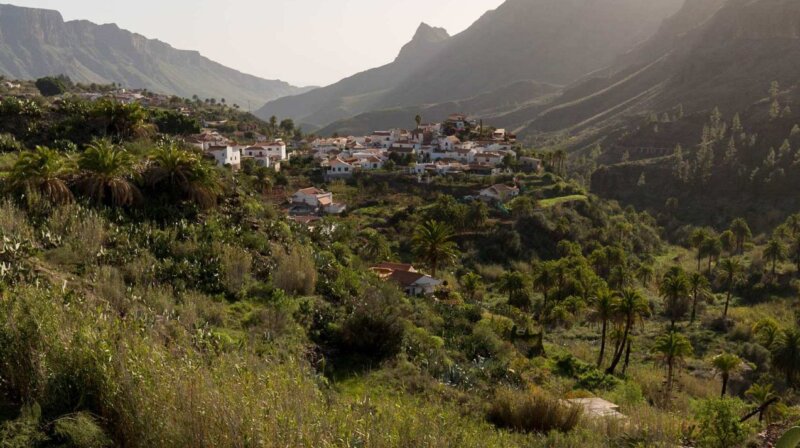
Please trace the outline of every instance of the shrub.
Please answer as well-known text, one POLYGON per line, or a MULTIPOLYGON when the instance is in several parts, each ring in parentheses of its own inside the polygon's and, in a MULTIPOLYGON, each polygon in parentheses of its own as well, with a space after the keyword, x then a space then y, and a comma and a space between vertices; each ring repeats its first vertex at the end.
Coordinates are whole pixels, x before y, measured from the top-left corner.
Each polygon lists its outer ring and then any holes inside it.
POLYGON ((246 251, 237 247, 228 245, 224 245, 215 249, 215 251, 220 254, 220 261, 222 278, 221 281, 227 293, 231 295, 240 294, 246 287, 250 281, 253 260, 251 255, 246 251))
POLYGON ((277 265, 273 275, 273 282, 276 287, 285 291, 291 294, 298 294, 309 295, 313 293, 315 289, 317 280, 317 273, 314 262, 313 255, 309 249, 303 246, 294 246, 289 252, 279 249, 274 251, 277 261, 277 265))
POLYGON ((557 399, 546 396, 541 393, 524 393, 507 389, 501 389, 497 394, 486 415, 487 420, 497 427, 522 432, 530 432, 547 433, 551 431, 569 432, 579 423, 582 413, 582 408, 575 406, 567 405, 557 399))
POLYGON ((64 446, 79 448, 102 448, 111 446, 111 441, 92 416, 85 412, 81 412, 71 416, 63 417, 57 420, 54 425, 54 432, 56 437, 64 442, 64 446))
POLYGON ((738 400, 724 399, 714 399, 701 402, 697 411, 698 428, 697 443, 699 447, 718 448, 729 448, 741 446, 748 436, 744 425, 740 421, 741 404, 738 400))

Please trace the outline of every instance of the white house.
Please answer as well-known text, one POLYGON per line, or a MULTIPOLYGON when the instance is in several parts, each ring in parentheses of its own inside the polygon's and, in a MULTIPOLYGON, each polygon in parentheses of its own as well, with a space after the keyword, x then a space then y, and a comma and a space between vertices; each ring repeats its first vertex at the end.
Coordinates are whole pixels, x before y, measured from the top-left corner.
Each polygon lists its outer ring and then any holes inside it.
POLYGON ((335 178, 350 177, 354 174, 355 166, 345 161, 338 157, 334 158, 335 159, 330 160, 326 172, 326 176, 329 178, 335 178))
POLYGON ((480 194, 481 199, 492 202, 499 202, 504 203, 518 196, 520 192, 517 186, 512 187, 502 184, 498 184, 481 191, 480 194))
POLYGON ((494 165, 498 165, 502 164, 504 158, 504 154, 493 152, 486 152, 482 153, 475 154, 474 161, 477 163, 482 163, 494 165))
POLYGON ((439 144, 440 150, 444 152, 451 151, 455 150, 457 145, 459 145, 461 142, 459 138, 455 136, 451 136, 439 139, 439 144))
POLYGON ((378 146, 383 148, 387 148, 391 147, 394 140, 391 131, 374 131, 370 137, 370 140, 373 145, 378 146))
POLYGON ((305 206, 319 212, 320 211, 326 214, 342 214, 346 209, 346 205, 341 203, 334 202, 332 193, 328 192, 312 187, 299 190, 291 197, 291 203, 297 206, 305 206))
POLYGON ((264 144, 258 145, 264 148, 267 152, 268 156, 273 157, 279 157, 282 161, 288 159, 287 154, 287 148, 286 144, 281 140, 277 140, 264 144))
POLYGON ((362 170, 366 171, 377 170, 383 168, 385 162, 381 158, 374 155, 370 155, 363 157, 356 155, 358 159, 358 164, 362 170))
POLYGON ((241 164, 241 152, 230 146, 227 145, 223 146, 210 146, 206 153, 214 158, 218 166, 226 166, 239 167, 241 164))
POLYGON ((294 204, 304 204, 314 208, 318 208, 322 206, 328 205, 333 203, 333 194, 314 187, 299 190, 292 196, 291 201, 294 204))

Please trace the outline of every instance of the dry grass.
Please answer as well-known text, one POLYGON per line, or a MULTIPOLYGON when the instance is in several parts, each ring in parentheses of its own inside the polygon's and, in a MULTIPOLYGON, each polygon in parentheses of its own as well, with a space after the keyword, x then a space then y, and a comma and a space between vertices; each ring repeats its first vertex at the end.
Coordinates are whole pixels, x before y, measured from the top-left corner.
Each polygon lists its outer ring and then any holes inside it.
POLYGON ((506 389, 502 389, 497 392, 494 400, 487 413, 487 420, 498 427, 521 432, 530 432, 547 433, 551 431, 569 432, 580 422, 582 414, 582 407, 567 405, 560 400, 547 396, 540 392, 528 393, 506 389))

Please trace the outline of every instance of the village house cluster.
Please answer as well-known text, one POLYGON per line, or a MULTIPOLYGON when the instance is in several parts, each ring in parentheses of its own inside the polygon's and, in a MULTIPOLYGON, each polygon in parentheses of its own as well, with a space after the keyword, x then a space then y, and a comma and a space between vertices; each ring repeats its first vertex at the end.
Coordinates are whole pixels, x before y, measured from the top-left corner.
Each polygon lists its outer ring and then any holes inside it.
POLYGON ((187 138, 186 142, 196 147, 205 153, 206 157, 215 161, 218 166, 229 166, 237 170, 245 160, 252 160, 258 166, 272 168, 276 171, 280 171, 281 162, 288 160, 287 144, 280 138, 271 141, 264 138, 257 138, 253 144, 240 144, 222 135, 218 132, 210 129, 205 129, 202 133, 187 138))
MULTIPOLYGON (((501 171, 506 163, 517 159, 515 136, 508 133, 503 129, 498 129, 482 138, 473 138, 467 130, 480 129, 482 125, 462 114, 452 114, 445 122, 421 124, 414 130, 394 129, 383 131, 374 131, 370 135, 342 137, 318 138, 311 142, 311 152, 324 171, 326 179, 349 178, 357 172, 383 169, 390 160, 405 160, 409 173, 421 176, 464 173, 480 175, 493 175, 501 171)), ((538 170, 542 168, 539 160, 532 169, 538 170)))

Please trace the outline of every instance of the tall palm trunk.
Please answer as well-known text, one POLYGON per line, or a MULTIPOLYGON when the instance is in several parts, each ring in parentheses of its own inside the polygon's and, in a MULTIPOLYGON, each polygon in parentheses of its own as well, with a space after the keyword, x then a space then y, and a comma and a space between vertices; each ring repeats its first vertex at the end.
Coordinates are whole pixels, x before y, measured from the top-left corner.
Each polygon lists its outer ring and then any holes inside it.
POLYGON ((694 324, 694 323, 696 319, 697 312, 698 296, 698 290, 696 286, 693 291, 693 300, 691 313, 690 320, 690 324, 694 324))
POLYGON ((671 397, 672 387, 673 389, 674 366, 674 361, 671 357, 667 363, 668 373, 667 371, 667 376, 666 393, 668 398, 671 397))
POLYGON ((723 316, 723 320, 724 322, 727 318, 729 307, 730 302, 732 294, 732 280, 729 280, 728 285, 726 299, 723 316))
POLYGON ((626 375, 627 370, 629 366, 630 361, 630 357, 632 350, 632 339, 629 338, 628 340, 626 352, 625 356, 625 360, 623 364, 622 375, 626 375))
POLYGON ((610 366, 606 371, 607 374, 613 375, 618 365, 621 360, 623 353, 626 347, 629 334, 632 323, 632 317, 629 316, 627 320, 621 341, 610 366))
POLYGON ((721 398, 724 398, 726 394, 729 380, 729 374, 727 373, 723 373, 722 376, 722 383, 721 398))
POLYGON ((602 366, 604 359, 606 343, 607 325, 607 321, 605 318, 602 323, 601 344, 599 356, 597 364, 598 370, 602 366))

